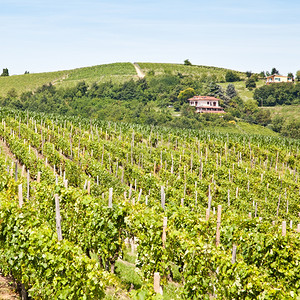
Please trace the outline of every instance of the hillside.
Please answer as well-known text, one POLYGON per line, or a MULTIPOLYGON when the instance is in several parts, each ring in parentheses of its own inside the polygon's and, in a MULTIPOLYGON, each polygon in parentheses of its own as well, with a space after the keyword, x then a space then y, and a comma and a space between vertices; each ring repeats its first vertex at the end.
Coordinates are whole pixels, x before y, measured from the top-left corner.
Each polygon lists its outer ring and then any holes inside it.
MULTIPOLYGON (((29 74, 8 76, 9 77, 0 77, 0 96, 6 95, 8 91, 15 89, 18 95, 26 91, 31 91, 45 84, 51 83, 57 86, 66 87, 75 86, 79 81, 84 81, 90 84, 94 82, 98 83, 111 81, 117 83, 122 83, 132 78, 137 80, 138 76, 132 63, 113 63, 111 64, 107 64, 61 71, 29 74)), ((188 66, 181 64, 151 63, 138 63, 142 70, 147 75, 151 70, 154 76, 167 74, 178 75, 176 74, 188 75, 197 78, 206 78, 210 76, 219 82, 225 82, 225 76, 227 69, 207 66, 188 66)), ((235 71, 241 78, 245 78, 245 73, 235 71)))
POLYGON ((65 87, 75 86, 79 81, 86 81, 87 83, 112 81, 113 82, 123 82, 131 78, 137 78, 136 72, 133 65, 130 63, 114 63, 112 64, 100 65, 69 70, 52 72, 16 75, 5 77, 0 77, 0 96, 6 95, 8 91, 15 89, 18 95, 26 91, 32 91, 45 84, 49 84, 51 82, 53 85, 65 87))
MULTIPOLYGON (((243 81, 238 81, 240 82, 235 82, 233 83, 238 94, 242 99, 244 101, 250 100, 253 99, 254 88, 253 90, 250 90, 245 87, 245 82, 243 81)), ((265 81, 264 79, 260 79, 256 84, 257 88, 261 87, 261 86, 265 85, 265 81)), ((225 91, 227 87, 229 83, 230 82, 219 82, 221 83, 218 83, 225 91)))
POLYGON ((283 106, 264 107, 261 109, 267 109, 271 112, 271 116, 272 118, 276 116, 278 116, 286 118, 289 120, 289 119, 298 120, 300 119, 300 105, 285 105, 283 106))
POLYGON ((264 137, 252 134, 213 133, 206 130, 184 130, 89 119, 0 109, 0 139, 0 233, 0 269, 22 283, 32 299, 212 299, 211 295, 217 290, 218 299, 295 299, 300 297, 299 259, 300 253, 299 224, 299 169, 300 165, 299 142, 277 137, 264 137), (157 278, 158 271, 163 298, 153 296, 153 277, 157 278))
MULTIPOLYGON (((63 114, 70 116, 74 115, 96 119, 168 126, 175 128, 208 129, 219 132, 244 133, 256 133, 269 136, 278 134, 265 127, 239 122, 243 120, 249 123, 261 124, 255 119, 246 116, 254 115, 254 111, 241 111, 234 115, 228 114, 223 119, 216 116, 197 116, 188 111, 183 112, 184 101, 178 100, 178 94, 188 87, 193 87, 198 94, 206 94, 211 87, 211 82, 217 82, 225 91, 228 84, 225 80, 225 76, 228 69, 214 67, 177 64, 155 63, 137 63, 141 70, 146 76, 146 82, 140 81, 133 63, 117 63, 46 73, 20 75, 5 77, 0 77, 0 96, 5 96, 0 101, 1 106, 33 111, 63 114), (54 88, 49 86, 37 91, 38 87, 52 83, 54 88), (28 93, 20 97, 24 91, 35 91, 35 93, 28 93), (81 86, 77 84, 84 81, 88 84, 81 86), (234 124, 229 122, 235 120, 234 124)), ((252 98, 253 92, 245 88, 245 82, 243 81, 234 82, 238 95, 245 101, 252 98)), ((245 73, 234 71, 242 79, 246 77, 245 73)), ((264 84, 262 80, 256 84, 259 86, 264 84)))
MULTIPOLYGON (((225 82, 225 75, 228 69, 210 66, 188 65, 181 64, 161 63, 142 63, 140 62, 138 63, 142 70, 145 74, 161 75, 168 74, 175 75, 179 74, 192 76, 196 78, 198 77, 202 79, 209 77, 215 78, 217 82, 225 82)), ((244 79, 246 76, 244 72, 234 71, 239 76, 244 79)))

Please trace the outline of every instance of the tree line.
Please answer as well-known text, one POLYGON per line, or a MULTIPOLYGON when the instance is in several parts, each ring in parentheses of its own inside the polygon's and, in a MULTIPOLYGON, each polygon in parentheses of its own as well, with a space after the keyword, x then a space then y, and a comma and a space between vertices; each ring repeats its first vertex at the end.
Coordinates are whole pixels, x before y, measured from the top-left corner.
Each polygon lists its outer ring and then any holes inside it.
POLYGON ((286 83, 277 83, 263 86, 255 90, 253 97, 257 102, 259 106, 268 106, 283 105, 300 104, 300 83, 292 84, 294 83, 286 83))

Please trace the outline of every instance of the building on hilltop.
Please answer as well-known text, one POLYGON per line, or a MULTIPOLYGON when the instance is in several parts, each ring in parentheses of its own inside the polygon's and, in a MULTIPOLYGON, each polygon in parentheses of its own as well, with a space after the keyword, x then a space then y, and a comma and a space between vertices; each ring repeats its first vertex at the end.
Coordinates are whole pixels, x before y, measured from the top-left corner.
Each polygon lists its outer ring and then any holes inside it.
POLYGON ((273 75, 267 76, 266 79, 266 84, 268 85, 272 83, 290 82, 293 82, 293 78, 292 77, 284 76, 275 74, 273 75))
POLYGON ((188 99, 190 106, 194 106, 196 108, 196 112, 201 113, 225 113, 222 107, 219 106, 219 103, 220 99, 214 97, 208 96, 195 96, 193 97, 188 99))

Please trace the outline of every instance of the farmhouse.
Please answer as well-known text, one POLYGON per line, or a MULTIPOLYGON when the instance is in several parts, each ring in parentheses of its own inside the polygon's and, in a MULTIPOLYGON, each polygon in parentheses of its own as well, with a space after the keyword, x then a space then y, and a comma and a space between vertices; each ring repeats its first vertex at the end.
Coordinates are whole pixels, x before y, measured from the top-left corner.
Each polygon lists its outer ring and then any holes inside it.
POLYGON ((293 82, 293 78, 291 77, 279 75, 274 74, 276 75, 271 75, 266 77, 266 84, 268 85, 272 83, 289 82, 293 82))
POLYGON ((201 113, 224 113, 224 112, 223 108, 219 106, 219 103, 220 99, 214 97, 208 96, 195 96, 193 97, 188 99, 190 106, 195 106, 196 110, 196 112, 201 113))

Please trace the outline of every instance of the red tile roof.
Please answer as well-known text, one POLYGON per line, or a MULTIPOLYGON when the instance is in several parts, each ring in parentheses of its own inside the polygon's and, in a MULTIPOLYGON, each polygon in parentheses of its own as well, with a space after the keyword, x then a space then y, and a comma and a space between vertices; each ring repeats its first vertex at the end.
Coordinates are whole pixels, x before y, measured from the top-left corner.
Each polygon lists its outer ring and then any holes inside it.
POLYGON ((220 101, 220 99, 210 96, 195 96, 193 97, 188 99, 188 101, 200 101, 198 100, 207 101, 205 100, 210 101, 220 101))
POLYGON ((219 106, 218 107, 214 106, 196 106, 197 110, 199 108, 200 109, 201 108, 205 108, 216 109, 223 110, 223 108, 219 106))

